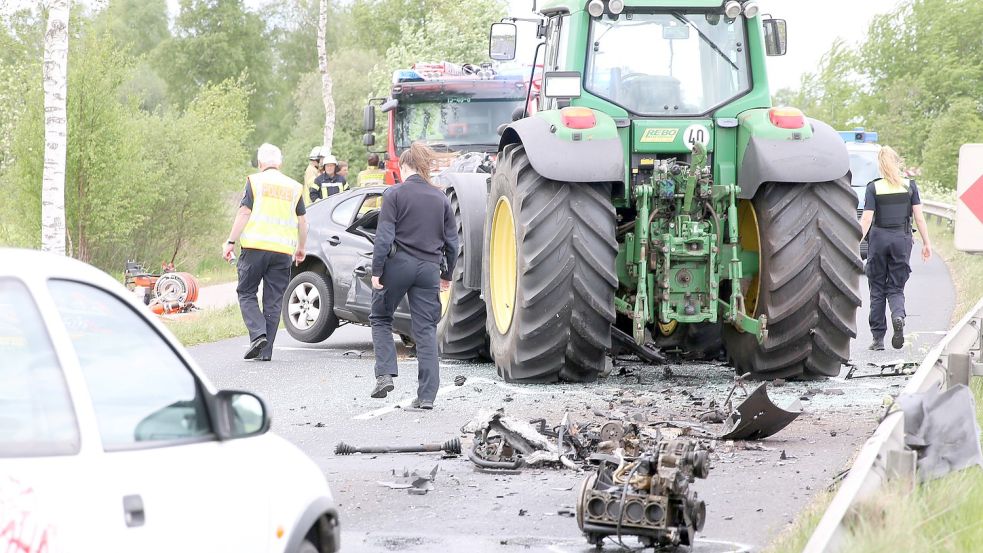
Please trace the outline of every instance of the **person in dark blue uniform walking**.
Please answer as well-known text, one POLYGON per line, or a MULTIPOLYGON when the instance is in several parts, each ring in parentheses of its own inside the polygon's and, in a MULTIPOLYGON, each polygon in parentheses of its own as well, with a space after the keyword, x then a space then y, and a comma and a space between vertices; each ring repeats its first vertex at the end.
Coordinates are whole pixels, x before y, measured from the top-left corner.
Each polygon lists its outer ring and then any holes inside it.
POLYGON ((916 182, 905 179, 901 171, 902 160, 892 148, 884 146, 878 152, 878 162, 881 178, 868 183, 861 225, 864 237, 869 232, 869 249, 866 270, 870 292, 870 305, 869 324, 873 339, 869 349, 877 351, 884 349, 884 337, 887 331, 886 306, 890 307, 893 332, 891 344, 897 350, 904 345, 905 303, 904 288, 911 272, 910 257, 913 244, 912 231, 912 219, 917 226, 922 242, 922 257, 925 262, 931 257, 932 251, 916 182))
POLYGON ((436 329, 441 313, 439 292, 448 290, 457 257, 459 236, 453 211, 446 195, 430 182, 430 166, 437 155, 423 143, 416 142, 399 157, 400 171, 405 181, 386 190, 375 236, 372 269, 373 298, 370 319, 376 360, 375 364, 376 384, 370 395, 374 398, 383 398, 394 389, 393 379, 398 373, 395 344, 392 331, 393 315, 404 296, 408 296, 413 340, 416 344, 418 367, 418 390, 412 407, 432 410, 439 383, 436 329))

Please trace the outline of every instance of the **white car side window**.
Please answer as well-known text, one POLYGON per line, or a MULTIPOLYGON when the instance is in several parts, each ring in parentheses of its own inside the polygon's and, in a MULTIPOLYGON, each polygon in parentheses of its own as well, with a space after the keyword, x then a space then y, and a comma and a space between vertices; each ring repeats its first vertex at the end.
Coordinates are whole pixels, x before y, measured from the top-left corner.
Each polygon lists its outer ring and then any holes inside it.
POLYGON ((191 371, 156 331, 127 304, 101 289, 77 282, 53 279, 48 285, 69 332, 91 395, 104 449, 108 451, 169 444, 211 435, 211 427, 200 388, 191 371))
POLYGON ((43 322, 27 288, 19 280, 0 278, 0 457, 28 457, 76 454, 80 447, 80 438, 74 411, 65 380, 43 322))

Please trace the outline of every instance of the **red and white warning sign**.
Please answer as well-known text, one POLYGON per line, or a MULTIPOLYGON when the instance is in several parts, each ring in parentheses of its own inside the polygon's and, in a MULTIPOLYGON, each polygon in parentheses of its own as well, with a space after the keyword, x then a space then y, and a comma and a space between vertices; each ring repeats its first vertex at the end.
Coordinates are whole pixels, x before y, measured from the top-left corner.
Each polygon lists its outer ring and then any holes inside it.
POLYGON ((965 144, 960 148, 957 185, 957 203, 955 227, 955 245, 958 250, 968 252, 983 253, 983 144, 965 144))

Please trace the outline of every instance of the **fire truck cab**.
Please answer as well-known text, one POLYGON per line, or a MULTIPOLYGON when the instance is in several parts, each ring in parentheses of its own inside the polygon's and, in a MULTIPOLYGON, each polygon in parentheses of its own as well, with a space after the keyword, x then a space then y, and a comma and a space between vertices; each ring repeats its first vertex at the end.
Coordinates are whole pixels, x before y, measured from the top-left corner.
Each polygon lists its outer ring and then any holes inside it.
MULTIPOLYGON (((376 151, 385 155, 386 184, 401 182, 397 158, 414 141, 422 140, 438 151, 463 153, 468 152, 491 154, 497 151, 499 140, 498 127, 513 120, 513 114, 527 99, 530 68, 519 65, 467 64, 461 65, 445 62, 435 63, 416 63, 411 68, 394 71, 389 98, 372 98, 365 109, 363 143, 370 148, 375 145, 375 115, 377 106, 387 117, 387 143, 384 151, 376 151)), ((445 169, 452 162, 448 158, 435 172, 445 169)))

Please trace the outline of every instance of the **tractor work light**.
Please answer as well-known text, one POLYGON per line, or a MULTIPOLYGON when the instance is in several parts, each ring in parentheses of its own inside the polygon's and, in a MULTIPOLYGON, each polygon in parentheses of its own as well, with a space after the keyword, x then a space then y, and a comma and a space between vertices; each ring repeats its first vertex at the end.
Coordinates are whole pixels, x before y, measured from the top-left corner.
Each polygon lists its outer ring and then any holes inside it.
POLYGON ((745 18, 752 18, 758 15, 760 9, 757 2, 753 0, 750 0, 743 3, 743 11, 745 18))
POLYGON ((593 17, 597 18, 602 16, 604 12, 604 5, 602 0, 591 0, 588 4, 587 9, 588 13, 593 17))
POLYGON ((802 129, 806 124, 805 116, 800 109, 789 107, 776 107, 770 109, 768 113, 771 123, 778 128, 789 129, 802 129))
POLYGON ((544 73, 544 82, 543 89, 545 97, 552 98, 570 99, 580 97, 581 93, 581 73, 574 71, 557 71, 544 73))
POLYGON ((583 107, 567 107, 560 110, 562 124, 566 127, 572 129, 588 129, 593 128, 596 124, 596 117, 591 109, 583 107))
POLYGON ((736 19, 741 13, 742 9, 742 5, 738 1, 734 0, 729 0, 724 7, 724 12, 725 16, 729 19, 736 19))
POLYGON ((624 8, 624 0, 610 0, 608 4, 608 9, 610 14, 615 15, 619 15, 623 12, 624 8))

